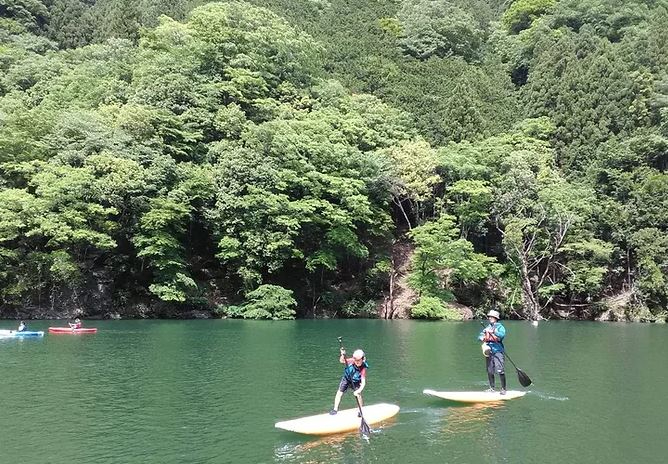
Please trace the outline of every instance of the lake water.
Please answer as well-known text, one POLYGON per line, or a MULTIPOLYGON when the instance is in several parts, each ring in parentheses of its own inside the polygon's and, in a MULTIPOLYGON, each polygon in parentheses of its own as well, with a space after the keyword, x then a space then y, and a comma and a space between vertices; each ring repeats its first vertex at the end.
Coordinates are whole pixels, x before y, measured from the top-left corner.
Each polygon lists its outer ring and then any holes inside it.
MULTIPOLYGON (((0 339, 0 462, 9 463, 459 463, 665 463, 668 410, 668 325, 545 322, 536 327, 524 322, 507 322, 506 346, 512 358, 535 381, 525 397, 494 406, 464 406, 424 396, 421 390, 481 390, 486 388, 485 362, 476 339, 480 326, 475 323, 357 320, 260 322, 215 320, 209 321, 85 321, 100 330, 96 335, 47 335, 42 339, 0 339), (365 348, 370 366, 365 397, 366 404, 385 402, 401 405, 400 414, 373 432, 368 442, 355 433, 320 438, 308 437, 274 429, 274 422, 329 411, 343 368, 338 363, 338 335, 349 349, 365 348)), ((506 363, 510 389, 521 389, 511 364, 506 363)), ((30 330, 46 330, 49 325, 65 325, 51 321, 31 321, 30 330)), ((346 393, 341 409, 354 406, 353 397, 346 393)), ((0 329, 15 328, 15 321, 0 321, 0 329)))

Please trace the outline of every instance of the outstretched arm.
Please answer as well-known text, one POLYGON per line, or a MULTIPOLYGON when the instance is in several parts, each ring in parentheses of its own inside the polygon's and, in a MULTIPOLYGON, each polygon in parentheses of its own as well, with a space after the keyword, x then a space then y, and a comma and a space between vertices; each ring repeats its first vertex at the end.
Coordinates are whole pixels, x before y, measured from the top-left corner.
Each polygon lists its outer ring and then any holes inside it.
POLYGON ((364 375, 361 380, 360 387, 352 393, 356 396, 362 395, 361 394, 365 387, 366 382, 365 377, 364 375))

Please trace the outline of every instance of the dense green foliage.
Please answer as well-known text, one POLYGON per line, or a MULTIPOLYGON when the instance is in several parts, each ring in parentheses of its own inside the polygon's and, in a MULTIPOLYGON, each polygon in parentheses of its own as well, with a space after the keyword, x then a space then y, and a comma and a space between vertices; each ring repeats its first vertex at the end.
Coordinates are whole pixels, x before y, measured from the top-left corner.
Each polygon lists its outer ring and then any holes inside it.
POLYGON ((475 252, 473 244, 466 239, 459 236, 459 230, 453 216, 443 214, 437 219, 426 223, 412 230, 410 235, 416 246, 416 250, 413 256, 412 269, 409 279, 412 287, 418 291, 419 296, 439 297, 445 301, 453 299, 450 289, 457 285, 466 286, 481 282, 499 272, 498 266, 494 264, 495 259, 475 252))
POLYGON ((428 319, 437 320, 441 319, 450 320, 462 320, 462 315, 458 312, 449 306, 440 299, 436 297, 424 296, 411 308, 411 317, 418 319, 428 319))
POLYGON ((383 297, 392 278, 392 242, 407 235, 415 248, 407 281, 418 295, 414 317, 449 318, 447 302, 456 301, 481 309, 495 305, 519 317, 629 317, 650 320, 664 317, 668 301, 668 69, 668 2, 664 0, 516 0, 512 2, 447 0, 358 1, 274 0, 214 3, 204 1, 0 0, 0 307, 90 306, 81 295, 101 293, 119 305, 162 301, 183 309, 218 307, 231 317, 277 318, 360 314, 353 306, 383 297))
POLYGON ((282 287, 274 285, 269 285, 265 284, 246 294, 246 302, 239 306, 232 305, 218 309, 227 317, 242 317, 246 319, 271 319, 275 320, 284 319, 294 319, 296 302, 292 296, 293 292, 282 287))

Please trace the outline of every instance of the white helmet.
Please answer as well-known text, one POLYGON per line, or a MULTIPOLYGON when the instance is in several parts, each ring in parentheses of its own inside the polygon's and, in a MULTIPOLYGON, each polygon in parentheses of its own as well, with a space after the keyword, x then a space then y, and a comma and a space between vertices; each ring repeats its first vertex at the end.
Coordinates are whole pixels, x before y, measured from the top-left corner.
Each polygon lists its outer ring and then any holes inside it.
POLYGON ((494 310, 490 310, 487 314, 488 317, 493 317, 497 319, 498 320, 500 320, 500 314, 498 311, 494 310))
POLYGON ((359 349, 355 350, 352 356, 355 359, 361 360, 362 359, 365 357, 365 354, 363 350, 359 349))

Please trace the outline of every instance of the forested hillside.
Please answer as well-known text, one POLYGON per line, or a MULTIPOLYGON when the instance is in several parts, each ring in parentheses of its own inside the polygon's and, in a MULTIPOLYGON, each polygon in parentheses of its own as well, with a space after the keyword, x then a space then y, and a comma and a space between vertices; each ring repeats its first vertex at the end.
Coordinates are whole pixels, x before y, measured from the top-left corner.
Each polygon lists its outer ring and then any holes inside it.
POLYGON ((268 0, 223 2, 147 0, 0 0, 0 315, 38 317, 78 314, 100 317, 184 317, 212 312, 223 316, 257 318, 396 316, 459 318, 463 304, 480 313, 495 305, 509 317, 666 320, 668 297, 668 0, 449 0, 268 0))

